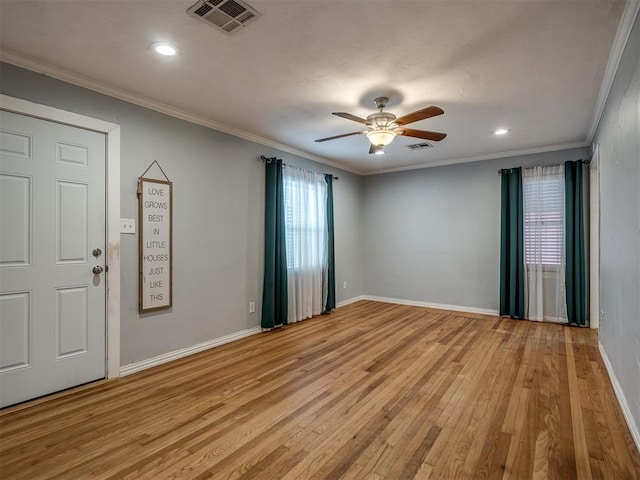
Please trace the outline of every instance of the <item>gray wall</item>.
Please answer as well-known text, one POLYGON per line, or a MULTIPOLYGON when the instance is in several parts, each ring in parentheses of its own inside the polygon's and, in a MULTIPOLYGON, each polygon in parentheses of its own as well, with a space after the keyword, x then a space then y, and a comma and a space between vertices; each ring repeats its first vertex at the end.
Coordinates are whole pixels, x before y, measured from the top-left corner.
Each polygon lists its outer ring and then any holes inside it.
POLYGON ((497 172, 500 168, 523 166, 561 164, 565 161, 589 158, 589 151, 586 147, 554 152, 371 176, 365 177, 364 186, 365 217, 364 222, 365 253, 364 258, 364 291, 370 295, 483 309, 498 310, 499 299, 500 178, 497 172))
POLYGON ((640 436, 640 59, 640 19, 637 18, 623 55, 594 140, 599 143, 600 159, 601 228, 600 235, 600 308, 604 315, 600 322, 600 340, 609 359, 635 421, 635 433, 640 436))
POLYGON ((264 166, 257 160, 261 154, 280 157, 286 162, 324 173, 333 173, 341 178, 335 184, 336 261, 337 302, 363 294, 361 257, 358 253, 361 245, 362 193, 361 177, 203 127, 6 64, 0 64, 1 93, 112 122, 121 125, 121 217, 137 218, 136 181, 153 160, 157 160, 174 184, 174 306, 170 311, 141 315, 137 311, 137 236, 121 235, 122 296, 121 305, 121 364, 125 365, 260 325, 263 261, 264 166), (248 301, 257 301, 257 314, 248 314, 248 301), (348 287, 345 291, 341 286, 346 279, 348 287))

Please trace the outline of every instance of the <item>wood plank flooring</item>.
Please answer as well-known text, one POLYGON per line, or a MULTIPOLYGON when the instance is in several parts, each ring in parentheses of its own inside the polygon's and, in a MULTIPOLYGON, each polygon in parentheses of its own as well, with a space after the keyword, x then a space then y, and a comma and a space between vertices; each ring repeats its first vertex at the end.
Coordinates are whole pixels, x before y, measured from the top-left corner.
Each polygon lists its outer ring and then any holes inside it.
POLYGON ((4 479, 264 479, 576 479, 640 479, 640 458, 626 427, 597 348, 597 336, 591 330, 446 311, 363 301, 338 309, 335 313, 248 338, 133 375, 29 405, 0 411, 0 477, 4 479))

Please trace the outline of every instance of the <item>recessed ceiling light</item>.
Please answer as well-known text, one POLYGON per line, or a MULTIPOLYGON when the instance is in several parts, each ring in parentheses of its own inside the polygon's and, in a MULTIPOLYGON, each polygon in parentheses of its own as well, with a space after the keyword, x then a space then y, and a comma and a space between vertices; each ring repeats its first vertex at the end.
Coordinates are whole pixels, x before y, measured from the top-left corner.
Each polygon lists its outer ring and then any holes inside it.
POLYGON ((176 54, 178 49, 174 46, 166 43, 157 43, 152 46, 155 52, 161 55, 166 56, 172 56, 176 54))
POLYGON ((495 136, 496 135, 504 135, 508 133, 509 131, 510 130, 503 128, 501 128, 494 131, 495 136))

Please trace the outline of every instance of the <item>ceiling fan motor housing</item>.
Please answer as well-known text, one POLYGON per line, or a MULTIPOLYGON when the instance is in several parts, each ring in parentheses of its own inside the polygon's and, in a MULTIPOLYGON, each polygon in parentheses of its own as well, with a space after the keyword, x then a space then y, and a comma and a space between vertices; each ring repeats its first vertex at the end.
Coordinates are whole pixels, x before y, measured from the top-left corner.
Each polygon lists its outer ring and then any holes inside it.
POLYGON ((373 128, 392 128, 396 126, 393 122, 395 121, 396 117, 394 114, 387 112, 377 112, 367 116, 367 125, 373 128))
POLYGON ((372 145, 379 147, 377 153, 382 152, 382 148, 392 142, 397 133, 394 129, 398 126, 393 122, 397 119, 394 114, 382 111, 389 99, 385 97, 377 97, 374 101, 375 105, 381 110, 366 117, 366 124, 369 130, 365 133, 372 145))
POLYGON ((389 100, 388 97, 384 97, 380 96, 382 97, 377 97, 374 99, 374 103, 376 106, 376 108, 383 109, 387 104, 389 100))
POLYGON ((396 120, 396 116, 391 113, 382 111, 383 106, 386 104, 386 98, 384 102, 378 102, 381 98, 376 99, 376 105, 378 105, 381 110, 368 116, 367 115, 366 124, 369 130, 365 133, 371 144, 380 148, 391 143, 397 134, 396 129, 397 125, 393 122, 396 120))

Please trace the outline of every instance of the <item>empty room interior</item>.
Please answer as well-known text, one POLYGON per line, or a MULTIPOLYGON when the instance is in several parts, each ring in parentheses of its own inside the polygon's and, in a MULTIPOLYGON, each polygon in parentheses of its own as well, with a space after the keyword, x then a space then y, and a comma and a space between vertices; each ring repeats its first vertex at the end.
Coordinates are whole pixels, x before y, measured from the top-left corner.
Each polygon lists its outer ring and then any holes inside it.
POLYGON ((104 0, 0 0, 0 478, 5 479, 579 479, 640 479, 640 0, 375 0, 104 0))

